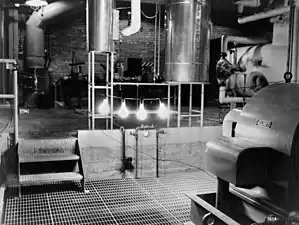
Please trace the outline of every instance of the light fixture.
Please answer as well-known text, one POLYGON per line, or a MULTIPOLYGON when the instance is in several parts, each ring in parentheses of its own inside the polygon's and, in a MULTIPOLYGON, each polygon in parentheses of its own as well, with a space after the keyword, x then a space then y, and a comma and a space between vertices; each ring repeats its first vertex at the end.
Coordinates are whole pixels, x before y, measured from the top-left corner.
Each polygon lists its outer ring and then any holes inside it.
POLYGON ((139 109, 136 114, 137 119, 143 121, 147 118, 148 114, 149 113, 145 110, 144 105, 144 104, 142 101, 139 107, 139 109))
POLYGON ((45 0, 28 0, 24 3, 27 5, 33 7, 40 7, 48 5, 48 2, 45 0))
POLYGON ((167 119, 169 115, 170 111, 165 105, 162 101, 160 101, 160 105, 157 113, 160 118, 163 119, 167 119))
POLYGON ((118 112, 119 117, 121 117, 123 119, 127 118, 129 114, 129 112, 126 106, 126 104, 125 100, 124 100, 121 105, 121 107, 118 112))
POLYGON ((100 114, 104 115, 108 115, 110 112, 108 100, 108 98, 105 98, 102 103, 99 107, 98 110, 100 114))

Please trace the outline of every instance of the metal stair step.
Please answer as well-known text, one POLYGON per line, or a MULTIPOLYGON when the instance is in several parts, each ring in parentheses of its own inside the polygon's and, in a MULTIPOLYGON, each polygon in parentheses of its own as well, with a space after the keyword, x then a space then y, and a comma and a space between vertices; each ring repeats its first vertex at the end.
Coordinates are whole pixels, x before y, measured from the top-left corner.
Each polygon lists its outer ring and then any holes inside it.
POLYGON ((73 172, 65 172, 61 173, 54 173, 36 174, 24 175, 20 175, 20 179, 19 181, 20 185, 25 185, 42 184, 53 183, 57 182, 70 181, 80 181, 84 178, 83 177, 81 174, 73 172))
POLYGON ((79 156, 75 154, 67 153, 58 153, 46 154, 48 153, 42 154, 44 153, 40 154, 39 153, 35 154, 23 154, 19 155, 19 159, 20 163, 27 163, 38 162, 42 162, 61 161, 72 161, 79 160, 79 156))

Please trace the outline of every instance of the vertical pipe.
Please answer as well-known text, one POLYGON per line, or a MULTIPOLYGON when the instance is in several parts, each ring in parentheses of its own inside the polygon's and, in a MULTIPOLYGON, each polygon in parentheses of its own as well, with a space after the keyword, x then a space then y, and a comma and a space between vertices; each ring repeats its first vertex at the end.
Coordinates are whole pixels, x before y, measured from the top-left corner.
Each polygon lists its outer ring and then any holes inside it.
POLYGON ((111 112, 110 117, 111 115, 110 121, 111 125, 110 123, 110 129, 113 130, 114 120, 113 122, 114 116, 113 112, 114 110, 114 83, 113 85, 114 79, 114 56, 112 52, 111 55, 111 64, 110 62, 111 68, 111 76, 110 80, 111 78, 110 85, 111 90, 110 92, 111 96, 110 105, 110 110, 111 112))
POLYGON ((138 168, 139 156, 138 141, 139 143, 138 129, 136 129, 135 138, 135 146, 136 144, 135 149, 135 179, 139 178, 138 177, 138 168))
POLYGON ((299 55, 298 48, 299 41, 298 38, 299 28, 298 30, 299 21, 299 17, 298 15, 299 11, 297 6, 294 13, 294 23, 293 40, 293 45, 292 52, 293 50, 292 56, 293 54, 293 64, 292 68, 293 82, 297 83, 298 81, 298 75, 297 75, 299 63, 298 62, 299 55))
POLYGON ((91 119, 90 115, 91 111, 91 90, 90 92, 91 86, 90 84, 91 80, 91 54, 89 51, 88 56, 88 127, 89 131, 91 128, 91 119))
POLYGON ((92 85, 92 111, 91 115, 92 123, 92 130, 96 129, 95 128, 95 117, 94 119, 95 115, 95 89, 94 87, 95 83, 94 85, 95 81, 94 83, 95 77, 95 52, 93 51, 91 52, 92 56, 92 71, 91 75, 92 85))
POLYGON ((13 73, 14 75, 14 142, 15 146, 17 145, 18 141, 18 132, 19 134, 18 127, 18 73, 16 69, 15 68, 13 73))
MULTIPOLYGON (((0 57, 1 59, 5 59, 6 58, 5 49, 5 21, 4 23, 5 18, 4 7, 3 9, 1 5, 0 12, 0 57)), ((6 91, 6 84, 5 86, 6 81, 5 76, 6 76, 5 65, 6 64, 0 63, 0 80, 1 84, 0 89, 0 94, 7 94, 6 91)), ((5 99, 2 99, 3 103, 5 102, 5 99)))
POLYGON ((89 51, 89 45, 90 47, 89 38, 89 24, 90 26, 89 21, 89 1, 87 0, 86 3, 86 50, 89 51))
POLYGON ((156 178, 160 177, 159 176, 159 131, 157 127, 156 132, 156 178))
POLYGON ((192 119, 192 103, 193 87, 192 83, 190 83, 190 87, 189 98, 189 122, 188 127, 191 127, 192 119))
POLYGON ((156 69, 157 65, 155 64, 157 64, 156 60, 157 48, 157 15, 158 5, 156 1, 156 5, 155 9, 156 9, 155 13, 156 13, 155 19, 155 23, 154 27, 155 25, 154 36, 154 82, 156 79, 156 69))
POLYGON ((180 128, 181 120, 181 83, 179 83, 178 88, 178 106, 177 113, 178 111, 177 120, 178 120, 177 123, 177 127, 180 128))
MULTIPOLYGON (((167 86, 168 90, 167 97, 167 105, 169 111, 171 109, 170 106, 171 101, 170 96, 171 85, 169 83, 167 86)), ((170 126, 170 119, 171 115, 169 113, 169 116, 167 118, 167 128, 171 127, 170 126)))
MULTIPOLYGON (((125 131, 124 127, 121 127, 120 130, 121 130, 122 138, 122 153, 121 160, 123 165, 123 167, 126 159, 126 148, 125 131)), ((123 174, 122 175, 123 180, 125 177, 125 169, 123 174)))
POLYGON ((201 111, 200 126, 203 127, 204 125, 204 83, 202 83, 201 86, 201 108, 200 112, 201 111))
POLYGON ((160 75, 160 48, 161 42, 160 44, 161 40, 160 42, 161 36, 161 5, 159 5, 158 8, 159 11, 157 15, 158 17, 158 53, 157 68, 157 74, 159 78, 160 75))
MULTIPOLYGON (((109 92, 108 88, 109 84, 109 61, 110 55, 108 52, 106 55, 106 89, 105 89, 106 91, 105 96, 106 94, 105 98, 107 98, 108 101, 108 94, 109 96, 108 90, 109 92)), ((108 117, 106 117, 106 129, 108 129, 109 123, 108 117)))

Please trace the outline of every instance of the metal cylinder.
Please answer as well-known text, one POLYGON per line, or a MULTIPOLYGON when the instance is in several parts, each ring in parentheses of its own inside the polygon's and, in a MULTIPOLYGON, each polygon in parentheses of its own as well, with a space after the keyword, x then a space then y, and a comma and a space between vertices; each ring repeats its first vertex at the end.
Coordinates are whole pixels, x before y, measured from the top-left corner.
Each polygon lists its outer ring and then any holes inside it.
POLYGON ((185 82, 208 82, 209 78, 208 69, 209 65, 210 35, 210 6, 209 1, 203 0, 171 0, 167 10, 167 23, 166 46, 166 75, 165 79, 168 81, 185 82))
POLYGON ((114 0, 100 0, 102 1, 94 0, 88 0, 87 4, 88 16, 87 21, 88 19, 88 26, 87 30, 88 34, 87 42, 88 51, 98 51, 109 52, 113 51, 113 10, 114 0))
MULTIPOLYGON (((5 25, 4 20, 5 18, 4 13, 4 9, 0 8, 0 58, 2 59, 6 58, 5 49, 5 25)), ((1 81, 0 88, 0 94, 6 94, 6 77, 5 64, 1 63, 0 64, 0 83, 1 81)))

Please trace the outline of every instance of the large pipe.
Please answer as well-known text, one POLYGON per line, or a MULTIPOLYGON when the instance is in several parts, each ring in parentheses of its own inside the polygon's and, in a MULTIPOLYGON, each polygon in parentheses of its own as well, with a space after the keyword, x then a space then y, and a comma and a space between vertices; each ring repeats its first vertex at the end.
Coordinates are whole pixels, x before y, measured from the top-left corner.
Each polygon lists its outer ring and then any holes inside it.
MULTIPOLYGON (((5 52, 5 21, 4 8, 0 5, 0 58, 2 59, 7 58, 5 52)), ((1 84, 0 89, 0 94, 6 94, 6 73, 5 66, 2 62, 0 65, 0 80, 1 84)), ((4 3, 0 3, 1 4, 3 4, 4 3)))
POLYGON ((74 1, 70 0, 63 0, 59 1, 56 1, 48 5, 33 13, 28 20, 26 24, 26 50, 27 68, 44 68, 44 32, 43 28, 55 19, 67 13, 74 14, 85 10, 84 1, 80 1, 78 0, 74 1))
POLYGON ((122 34, 125 36, 129 36, 136 33, 140 30, 141 26, 141 0, 131 0, 131 22, 130 26, 125 28, 122 30, 122 34))
POLYGON ((266 39, 249 38, 247 37, 231 36, 223 35, 221 38, 221 52, 227 52, 228 50, 228 43, 233 42, 237 43, 238 44, 246 44, 250 45, 265 44, 269 43, 270 41, 266 39))
POLYGON ((239 17, 238 22, 239 24, 243 24, 247 23, 252 22, 263 19, 274 17, 287 13, 291 10, 290 9, 289 7, 285 7, 281 8, 275 9, 260 13, 246 17, 240 18, 239 17))
POLYGON ((113 33, 113 10, 114 0, 88 0, 87 3, 87 45, 89 51, 96 51, 109 52, 113 51, 113 33))
POLYGON ((166 81, 184 82, 209 82, 209 77, 208 68, 209 64, 210 24, 211 19, 210 10, 211 6, 209 0, 171 0, 167 6, 167 21, 166 38, 165 57, 166 81))

